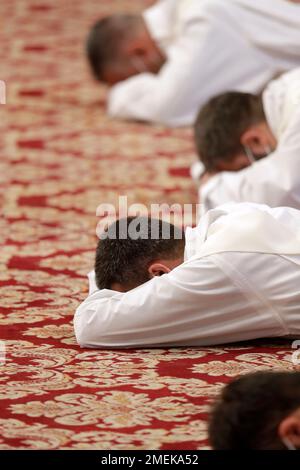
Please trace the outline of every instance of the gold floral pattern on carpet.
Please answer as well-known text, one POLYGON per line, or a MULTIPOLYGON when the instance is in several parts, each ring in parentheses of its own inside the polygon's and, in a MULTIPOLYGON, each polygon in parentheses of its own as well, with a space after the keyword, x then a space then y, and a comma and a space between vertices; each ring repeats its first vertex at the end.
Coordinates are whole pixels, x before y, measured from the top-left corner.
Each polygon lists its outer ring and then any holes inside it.
POLYGON ((209 406, 224 384, 237 375, 260 369, 291 369, 290 344, 278 341, 212 348, 143 349, 130 351, 82 350, 76 344, 72 323, 75 309, 88 293, 86 273, 92 268, 96 243, 96 209, 101 202, 117 204, 119 195, 128 195, 128 203, 188 204, 197 202, 197 191, 189 176, 189 167, 195 158, 192 129, 174 129, 113 120, 105 114, 106 89, 91 78, 83 52, 83 45, 88 29, 97 18, 110 12, 139 10, 152 2, 147 0, 67 1, 12 0, 0 3, 1 28, 0 77, 7 85, 7 104, 0 107, 0 128, 1 178, 0 199, 3 210, 0 226, 2 246, 0 252, 0 338, 6 346, 6 363, 0 366, 0 449, 207 449, 206 423, 209 406))

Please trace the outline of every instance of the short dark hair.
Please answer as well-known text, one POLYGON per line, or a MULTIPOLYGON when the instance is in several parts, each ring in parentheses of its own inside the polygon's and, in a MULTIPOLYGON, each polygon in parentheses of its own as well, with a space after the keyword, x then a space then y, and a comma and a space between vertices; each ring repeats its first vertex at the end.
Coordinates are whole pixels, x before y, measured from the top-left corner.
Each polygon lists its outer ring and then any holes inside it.
POLYGON ((209 426, 209 435, 211 444, 215 450, 247 449, 252 450, 281 450, 285 448, 278 435, 278 427, 282 420, 300 407, 300 372, 257 372, 242 377, 232 382, 223 389, 221 396, 212 410, 209 426))
POLYGON ((131 35, 136 26, 139 15, 122 15, 113 15, 107 16, 97 21, 91 29, 86 42, 86 52, 93 73, 96 79, 100 81, 104 81, 103 74, 107 66, 114 63, 119 57, 121 46, 125 39, 131 35))
POLYGON ((218 162, 221 160, 231 161, 242 149, 240 141, 242 134, 252 125, 265 120, 265 115, 261 96, 238 92, 227 92, 211 99, 200 111, 197 117, 194 128, 195 136, 195 141, 198 154, 207 171, 214 171, 218 162))
POLYGON ((129 290, 138 286, 149 280, 148 266, 158 258, 174 259, 183 255, 185 242, 184 233, 182 229, 161 220, 148 217, 128 217, 123 219, 118 220, 109 226, 100 239, 97 246, 95 264, 96 284, 99 289, 110 289, 113 283, 118 283, 124 286, 125 290, 129 290), (137 231, 133 234, 133 224, 137 231))

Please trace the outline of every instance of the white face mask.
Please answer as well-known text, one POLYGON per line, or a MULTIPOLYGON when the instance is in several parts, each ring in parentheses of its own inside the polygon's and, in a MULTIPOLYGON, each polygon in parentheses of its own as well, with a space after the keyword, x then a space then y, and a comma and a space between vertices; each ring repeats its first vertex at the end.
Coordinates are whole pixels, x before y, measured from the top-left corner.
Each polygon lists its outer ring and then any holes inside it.
POLYGON ((282 441, 284 445, 285 445, 288 450, 298 450, 294 445, 289 439, 285 437, 286 438, 282 438, 282 441))
MULTIPOLYGON (((247 157, 251 165, 256 162, 259 158, 256 157, 249 146, 244 146, 244 150, 247 157)), ((263 158, 268 156, 271 152, 272 154, 272 149, 270 145, 268 145, 264 147, 265 154, 263 157, 263 158)))
POLYGON ((144 73, 148 71, 146 65, 142 59, 141 58, 137 56, 133 56, 131 59, 132 64, 138 73, 144 73))

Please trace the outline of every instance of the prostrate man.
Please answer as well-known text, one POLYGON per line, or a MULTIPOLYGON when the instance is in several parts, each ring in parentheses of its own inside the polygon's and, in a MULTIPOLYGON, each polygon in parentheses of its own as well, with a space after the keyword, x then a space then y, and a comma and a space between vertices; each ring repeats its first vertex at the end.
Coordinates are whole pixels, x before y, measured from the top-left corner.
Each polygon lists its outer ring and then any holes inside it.
POLYGON ((98 80, 113 86, 109 95, 108 112, 113 116, 161 123, 172 126, 192 125, 199 108, 213 96, 229 90, 257 93, 276 75, 300 66, 300 5, 284 0, 162 0, 140 15, 112 15, 97 22, 90 33, 87 44, 87 53, 94 74, 98 80))
POLYGON ((200 111, 195 126, 195 137, 198 154, 205 169, 200 181, 199 195, 205 211, 227 202, 242 202, 247 201, 267 204, 273 207, 284 205, 300 209, 300 67, 271 82, 261 96, 232 92, 226 93, 214 98, 200 111))
POLYGON ((244 376, 232 382, 224 388, 212 411, 209 429, 210 441, 215 450, 300 450, 300 372, 259 372, 244 376))
POLYGON ((254 204, 229 204, 209 212, 195 229, 186 229, 185 238, 181 239, 181 231, 173 226, 151 218, 122 219, 111 225, 105 234, 106 238, 100 241, 97 249, 95 267, 96 286, 93 282, 93 274, 90 275, 90 295, 77 309, 74 320, 75 332, 78 343, 83 347, 100 347, 104 348, 199 345, 205 346, 265 337, 276 337, 290 335, 300 338, 300 211, 287 208, 272 209, 254 204))

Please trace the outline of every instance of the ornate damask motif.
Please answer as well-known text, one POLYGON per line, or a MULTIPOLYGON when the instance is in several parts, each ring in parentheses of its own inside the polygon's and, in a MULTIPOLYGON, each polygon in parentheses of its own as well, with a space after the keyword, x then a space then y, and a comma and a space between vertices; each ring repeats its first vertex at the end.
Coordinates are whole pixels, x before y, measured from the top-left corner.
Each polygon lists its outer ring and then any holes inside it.
POLYGON ((0 366, 0 449, 201 449, 207 447, 206 423, 209 406, 224 384, 241 374, 260 369, 292 369, 290 344, 282 342, 261 342, 229 347, 126 350, 82 350, 76 344, 72 322, 74 311, 87 294, 86 273, 92 268, 96 243, 96 208, 101 202, 117 204, 119 195, 128 195, 128 203, 142 203, 148 207, 152 203, 196 203, 197 191, 189 177, 189 167, 195 156, 191 129, 174 129, 113 120, 105 115, 106 89, 91 78, 83 52, 83 46, 89 26, 100 16, 115 11, 137 11, 150 4, 152 0, 67 1, 12 0, 0 2, 1 77, 7 83, 7 104, 0 107, 0 201, 4 211, 0 223, 1 240, 0 261, 0 338, 6 345, 6 363, 0 366))

